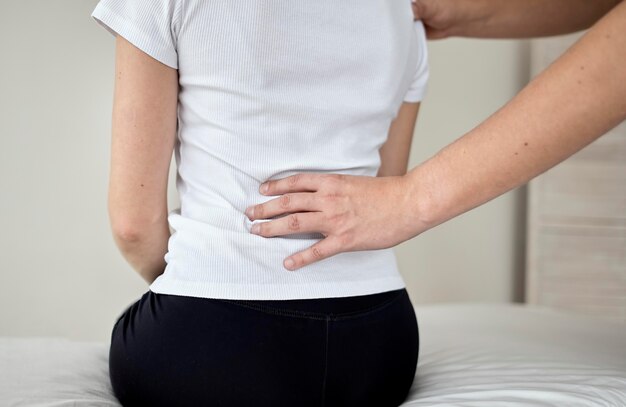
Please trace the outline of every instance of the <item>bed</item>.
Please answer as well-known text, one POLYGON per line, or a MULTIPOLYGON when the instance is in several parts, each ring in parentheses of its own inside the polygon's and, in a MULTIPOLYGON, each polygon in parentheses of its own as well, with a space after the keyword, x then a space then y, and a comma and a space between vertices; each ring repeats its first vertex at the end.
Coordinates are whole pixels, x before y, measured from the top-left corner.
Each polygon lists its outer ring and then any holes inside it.
MULTIPOLYGON (((555 311, 541 307, 517 304, 439 304, 415 307, 420 329, 420 353, 416 378, 404 406, 626 406, 626 325, 555 311)), ((60 338, 22 338, 2 337, 0 341, 0 406, 56 407, 73 406, 120 406, 111 392, 107 369, 107 343, 81 342, 60 338)))

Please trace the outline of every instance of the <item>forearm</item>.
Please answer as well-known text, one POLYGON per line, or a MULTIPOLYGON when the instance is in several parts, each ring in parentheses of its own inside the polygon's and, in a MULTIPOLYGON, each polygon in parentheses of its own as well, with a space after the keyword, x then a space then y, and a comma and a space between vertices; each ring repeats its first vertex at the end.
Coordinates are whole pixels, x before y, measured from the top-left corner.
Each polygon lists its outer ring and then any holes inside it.
POLYGON ((410 151, 415 128, 416 121, 420 106, 420 103, 410 102, 403 102, 399 109, 398 114, 391 124, 388 132, 388 136, 386 142, 381 147, 379 151, 381 164, 377 174, 378 177, 392 176, 401 176, 407 173, 410 151))
POLYGON ((168 211, 167 202, 168 174, 177 132, 178 84, 178 71, 154 59, 120 35, 116 39, 115 89, 112 122, 111 160, 108 201, 109 220, 115 241, 123 255, 133 268, 150 284, 164 271, 166 265, 164 259, 170 234, 167 219, 168 211))
POLYGON ((576 44, 545 71, 537 77, 510 102, 483 123, 424 163, 411 170, 407 175, 411 191, 408 198, 413 204, 410 208, 423 231, 471 209, 525 183, 584 147, 626 118, 626 70, 621 68, 626 66, 626 33, 626 3, 622 3, 600 21, 576 44))
POLYGON ((164 271, 166 264, 164 257, 167 252, 170 231, 166 218, 162 221, 150 226, 139 228, 130 229, 126 231, 114 231, 113 235, 115 241, 123 256, 133 268, 149 285, 164 271))
POLYGON ((588 28, 617 4, 621 0, 471 0, 462 0, 455 3, 455 13, 458 13, 458 21, 462 22, 455 27, 451 28, 449 35, 456 36, 493 38, 523 38, 549 36, 569 33, 588 28))
POLYGON ((408 145, 405 149, 401 149, 399 145, 393 144, 385 144, 380 150, 381 164, 376 175, 379 177, 394 176, 404 175, 407 173, 411 141, 407 141, 408 145))

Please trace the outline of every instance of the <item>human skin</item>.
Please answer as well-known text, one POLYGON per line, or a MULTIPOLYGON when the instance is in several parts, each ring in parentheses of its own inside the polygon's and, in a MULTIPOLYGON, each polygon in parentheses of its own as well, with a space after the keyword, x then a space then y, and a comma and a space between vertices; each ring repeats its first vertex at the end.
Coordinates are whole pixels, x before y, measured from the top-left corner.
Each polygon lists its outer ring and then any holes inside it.
POLYGON ((425 25, 428 39, 439 39, 454 36, 485 38, 522 38, 539 37, 570 33, 587 28, 620 2, 619 0, 411 0, 415 19, 421 19, 425 25))
POLYGON ((114 239, 123 256, 149 285, 164 271, 166 265, 164 258, 170 233, 167 218, 167 182, 176 133, 178 85, 178 72, 147 55, 122 37, 117 35, 116 42, 115 84, 112 123, 111 159, 108 200, 109 219, 114 239))
POLYGON ((387 139, 380 149, 379 152, 381 160, 377 175, 379 177, 405 175, 408 169, 408 164, 411 145, 414 134, 414 130, 420 106, 420 102, 403 102, 400 107, 396 116, 391 123, 388 133, 387 139))
POLYGON ((575 153, 626 119, 626 2, 621 2, 603 17, 575 44, 543 72, 537 76, 508 103, 476 127, 403 176, 368 177, 339 174, 317 174, 301 173, 281 179, 268 181, 260 186, 261 194, 278 197, 249 208, 251 220, 269 218, 284 214, 288 216, 261 223, 252 232, 267 237, 306 232, 321 232, 324 238, 304 250, 289 256, 283 263, 287 269, 294 270, 342 252, 387 248, 397 245, 527 182, 575 153))
MULTIPOLYGON (((114 239, 123 256, 137 273, 150 285, 164 271, 166 265, 164 258, 170 233, 167 218, 167 186, 169 169, 176 136, 178 77, 177 71, 144 53, 119 35, 116 39, 116 71, 112 126, 111 163, 108 202, 109 217, 114 239)), ((388 131, 388 139, 380 149, 381 165, 377 174, 381 177, 407 174, 408 158, 414 127, 420 104, 405 102, 400 108, 388 131)))

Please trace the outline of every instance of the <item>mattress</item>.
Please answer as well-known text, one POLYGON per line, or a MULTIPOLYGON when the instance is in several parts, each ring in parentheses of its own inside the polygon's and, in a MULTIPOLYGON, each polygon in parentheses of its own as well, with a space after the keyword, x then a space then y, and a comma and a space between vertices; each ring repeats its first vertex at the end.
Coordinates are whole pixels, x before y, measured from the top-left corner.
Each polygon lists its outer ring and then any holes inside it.
MULTIPOLYGON (((619 324, 525 305, 503 304, 441 304, 416 307, 420 333, 420 353, 416 378, 404 406, 626 406, 626 324, 619 324)), ((108 376, 108 344, 47 337, 33 338, 1 337, 0 342, 0 406, 60 407, 67 406, 120 406, 112 394, 108 376)))

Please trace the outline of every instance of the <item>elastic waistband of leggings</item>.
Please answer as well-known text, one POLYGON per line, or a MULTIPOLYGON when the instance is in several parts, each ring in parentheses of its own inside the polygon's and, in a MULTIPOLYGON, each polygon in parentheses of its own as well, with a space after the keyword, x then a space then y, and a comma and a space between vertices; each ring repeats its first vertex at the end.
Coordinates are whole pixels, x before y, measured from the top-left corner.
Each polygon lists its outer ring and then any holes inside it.
POLYGON ((400 297, 401 295, 406 294, 406 288, 377 293, 358 296, 305 299, 277 300, 249 300, 227 299, 215 299, 213 300, 231 303, 263 311, 283 314, 288 315, 314 317, 324 318, 329 315, 336 317, 343 317, 352 316, 371 311, 383 306, 400 297))

